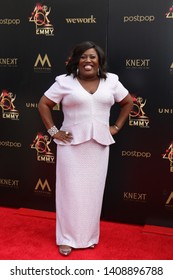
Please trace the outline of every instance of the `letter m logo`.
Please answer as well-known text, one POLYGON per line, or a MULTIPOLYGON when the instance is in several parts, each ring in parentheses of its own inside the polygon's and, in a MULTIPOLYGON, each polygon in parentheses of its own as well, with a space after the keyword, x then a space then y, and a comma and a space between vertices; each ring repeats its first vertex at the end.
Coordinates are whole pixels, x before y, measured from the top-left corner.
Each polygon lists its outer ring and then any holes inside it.
POLYGON ((48 66, 51 67, 51 64, 47 55, 46 53, 43 59, 40 54, 39 54, 34 65, 34 67, 38 67, 38 66, 40 63, 43 68, 45 65, 46 62, 48 66))
POLYGON ((35 190, 38 190, 40 187, 42 191, 45 191, 47 189, 50 193, 51 191, 51 189, 47 180, 47 178, 44 182, 44 183, 40 180, 42 179, 39 179, 35 188, 35 190))
POLYGON ((173 193, 172 191, 166 202, 166 204, 170 204, 170 201, 173 200, 173 193))

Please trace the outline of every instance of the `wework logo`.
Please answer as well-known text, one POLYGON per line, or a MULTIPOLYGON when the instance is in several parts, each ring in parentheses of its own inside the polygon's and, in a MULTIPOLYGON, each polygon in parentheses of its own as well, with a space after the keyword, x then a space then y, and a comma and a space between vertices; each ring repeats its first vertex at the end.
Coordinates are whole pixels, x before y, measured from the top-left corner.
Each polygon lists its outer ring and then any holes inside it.
POLYGON ((88 18, 66 18, 66 22, 69 24, 96 24, 96 18, 92 15, 88 18))

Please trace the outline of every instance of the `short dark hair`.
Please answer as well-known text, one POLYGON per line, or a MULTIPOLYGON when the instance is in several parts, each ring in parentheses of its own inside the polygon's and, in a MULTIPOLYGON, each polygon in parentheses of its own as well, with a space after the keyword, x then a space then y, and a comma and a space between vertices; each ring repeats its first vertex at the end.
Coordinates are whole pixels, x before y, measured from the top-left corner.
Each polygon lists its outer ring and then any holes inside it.
POLYGON ((70 56, 66 64, 66 67, 67 75, 73 74, 74 77, 78 76, 77 75, 77 70, 79 61, 82 54, 87 50, 91 48, 94 48, 97 53, 99 61, 99 72, 98 76, 101 78, 107 79, 105 78, 107 77, 106 75, 107 69, 106 71, 107 64, 105 54, 102 48, 93 42, 91 41, 84 41, 84 42, 77 44, 72 51, 70 56))

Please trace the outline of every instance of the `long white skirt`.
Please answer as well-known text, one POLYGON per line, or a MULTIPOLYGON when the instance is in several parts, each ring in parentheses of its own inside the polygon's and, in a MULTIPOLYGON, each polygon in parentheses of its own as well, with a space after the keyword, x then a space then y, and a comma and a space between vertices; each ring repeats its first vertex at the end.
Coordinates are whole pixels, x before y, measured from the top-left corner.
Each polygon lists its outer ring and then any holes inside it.
POLYGON ((77 145, 57 145, 56 181, 56 241, 57 245, 68 245, 74 248, 84 248, 89 247, 93 244, 97 244, 99 242, 100 228, 100 217, 107 170, 109 153, 109 146, 101 145, 93 140, 77 145))

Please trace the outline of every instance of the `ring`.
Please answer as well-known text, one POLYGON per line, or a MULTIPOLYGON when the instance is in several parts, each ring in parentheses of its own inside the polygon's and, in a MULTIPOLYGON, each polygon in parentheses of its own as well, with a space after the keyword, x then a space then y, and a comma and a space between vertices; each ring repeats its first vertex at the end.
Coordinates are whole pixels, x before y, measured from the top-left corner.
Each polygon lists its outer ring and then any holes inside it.
POLYGON ((70 133, 66 131, 65 134, 68 135, 70 133))

